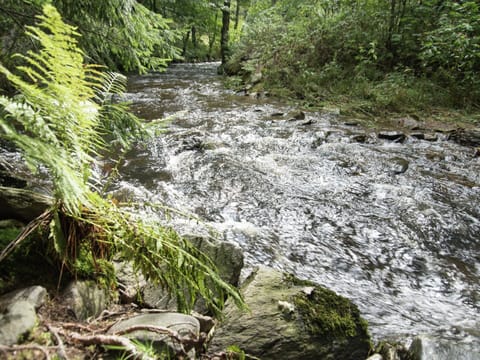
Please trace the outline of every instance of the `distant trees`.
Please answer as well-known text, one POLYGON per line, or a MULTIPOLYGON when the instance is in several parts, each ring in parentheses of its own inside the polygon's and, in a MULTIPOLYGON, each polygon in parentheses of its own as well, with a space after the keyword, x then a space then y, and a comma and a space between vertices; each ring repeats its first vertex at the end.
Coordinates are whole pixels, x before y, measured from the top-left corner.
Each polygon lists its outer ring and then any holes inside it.
POLYGON ((445 104, 452 106, 477 106, 480 102, 480 5, 478 1, 456 0, 308 0, 255 0, 250 6, 247 18, 247 26, 233 56, 233 62, 248 59, 242 62, 244 69, 263 68, 265 83, 273 92, 284 93, 314 103, 339 94, 350 95, 373 101, 387 109, 394 110, 406 105, 411 106, 445 104), (394 98, 387 98, 386 94, 396 94, 394 98))
POLYGON ((104 0, 100 1, 88 0, 3 0, 0 5, 0 61, 4 63, 11 61, 9 55, 15 52, 24 53, 35 45, 24 35, 23 26, 32 24, 36 14, 40 14, 42 4, 51 3, 56 7, 66 22, 76 27, 81 36, 79 46, 84 50, 89 62, 103 64, 113 70, 142 72, 160 68, 173 59, 190 61, 228 58, 228 45, 233 38, 237 38, 250 0, 104 0))

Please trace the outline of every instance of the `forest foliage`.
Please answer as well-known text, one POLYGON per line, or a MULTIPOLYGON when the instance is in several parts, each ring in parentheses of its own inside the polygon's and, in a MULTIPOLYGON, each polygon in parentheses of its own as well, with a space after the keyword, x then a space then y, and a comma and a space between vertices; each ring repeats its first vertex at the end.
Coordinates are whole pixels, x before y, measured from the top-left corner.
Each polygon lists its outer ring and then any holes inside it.
POLYGON ((480 101, 480 8, 477 1, 429 0, 277 0, 256 0, 249 9, 241 41, 237 44, 230 66, 231 70, 245 74, 261 71, 264 78, 264 85, 271 93, 301 99, 307 104, 318 105, 325 101, 341 102, 354 101, 367 112, 382 110, 397 112, 426 110, 441 106, 465 109, 478 109, 480 101))

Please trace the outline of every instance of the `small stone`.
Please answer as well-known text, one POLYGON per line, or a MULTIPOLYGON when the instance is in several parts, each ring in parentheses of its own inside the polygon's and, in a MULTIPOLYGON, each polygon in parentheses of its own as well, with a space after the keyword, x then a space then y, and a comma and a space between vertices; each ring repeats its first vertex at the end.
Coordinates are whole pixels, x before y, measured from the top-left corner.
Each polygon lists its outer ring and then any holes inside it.
POLYGON ((290 314, 294 312, 295 311, 295 307, 294 304, 291 303, 286 301, 278 301, 278 307, 281 312, 285 314, 290 314))
POLYGON ((417 139, 421 140, 425 139, 425 133, 421 132, 412 132, 414 133, 410 133, 410 136, 417 139))
POLYGON ((302 288, 302 292, 303 292, 308 296, 310 296, 313 292, 315 288, 316 287, 310 286, 308 287, 306 287, 302 288))
POLYGON ((393 173, 397 175, 400 174, 404 173, 408 170, 409 166, 409 161, 405 159, 401 158, 392 158, 394 159, 390 159, 390 168, 393 173))
POLYGON ((433 142, 438 140, 438 135, 436 134, 430 133, 426 133, 424 136, 424 140, 433 142))
POLYGON ((349 126, 350 126, 354 127, 359 126, 359 123, 356 121, 348 121, 344 122, 344 125, 349 126))
POLYGON ((367 135, 363 133, 359 133, 361 134, 355 134, 350 137, 351 141, 358 143, 365 143, 367 139, 367 135))
POLYGON ((302 111, 298 111, 290 113, 289 112, 289 117, 290 117, 289 121, 291 121, 304 120, 306 116, 304 112, 302 111))
POLYGON ((38 286, 31 287, 19 290, 3 295, 0 299, 0 344, 10 346, 16 344, 22 336, 32 330, 37 323, 37 319, 36 310, 45 303, 47 296, 47 292, 45 288, 38 286))

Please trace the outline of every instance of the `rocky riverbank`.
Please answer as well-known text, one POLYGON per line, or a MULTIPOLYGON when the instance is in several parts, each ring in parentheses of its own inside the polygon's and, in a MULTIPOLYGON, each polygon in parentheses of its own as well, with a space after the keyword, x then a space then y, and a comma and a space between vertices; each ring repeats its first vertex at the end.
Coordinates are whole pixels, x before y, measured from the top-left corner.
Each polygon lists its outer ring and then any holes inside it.
MULTIPOLYGON (((115 266, 117 275, 118 288, 106 290, 91 282, 76 281, 62 285, 60 292, 51 284, 57 281, 51 270, 47 273, 33 257, 34 262, 14 264, 30 271, 29 286, 20 278, 16 285, 17 290, 3 295, 0 300, 0 354, 6 358, 49 358, 57 354, 61 358, 103 358, 106 350, 121 346, 132 357, 156 358, 148 350, 167 351, 180 358, 241 358, 245 352, 247 357, 266 359, 315 359, 320 358, 388 360, 419 359, 454 359, 471 360, 478 359, 475 344, 450 342, 433 334, 413 335, 407 340, 381 342, 373 347, 366 326, 354 304, 315 283, 302 281, 284 273, 264 267, 257 268, 240 287, 251 312, 242 312, 227 302, 224 319, 212 319, 200 300, 196 305, 196 312, 190 315, 176 314, 176 300, 136 274, 128 263, 117 262, 115 266), (33 282, 32 273, 39 278, 38 282, 33 282), (143 342, 147 346, 138 346, 137 340, 143 342)), ((413 119, 402 119, 394 129, 366 130, 352 122, 344 123, 351 132, 351 141, 368 142, 374 139, 396 143, 414 138, 426 141, 450 140, 472 148, 472 156, 476 156, 476 147, 480 145, 478 130, 471 128, 455 128, 426 127, 413 119)), ((27 190, 2 187, 0 199, 3 218, 11 218, 0 222, 1 236, 13 238, 22 225, 41 213, 50 203, 49 197, 27 190)), ((243 252, 232 243, 215 241, 204 237, 186 235, 189 240, 213 259, 224 280, 235 286, 239 285, 243 262, 243 252)), ((401 158, 394 158, 391 164, 391 172, 401 174, 408 170, 409 163, 401 158)), ((285 117, 287 121, 299 121, 301 126, 309 125, 301 114, 272 114, 275 119, 285 117)), ((458 328, 458 333, 468 339, 471 334, 466 330, 458 328)), ((324 134, 327 139, 334 138, 338 134, 331 132, 324 134)))
MULTIPOLYGON (((133 358, 154 359, 164 356, 181 359, 335 359, 362 360, 447 359, 448 357, 431 357, 431 348, 440 347, 447 355, 449 350, 427 337, 416 337, 408 351, 403 345, 383 342, 374 349, 366 321, 361 318, 358 308, 349 300, 317 284, 265 267, 256 268, 241 285, 241 291, 249 310, 244 312, 227 300, 223 319, 212 319, 200 300, 196 305, 196 311, 188 315, 175 312, 176 300, 134 272, 129 264, 118 261, 116 265, 118 288, 107 290, 90 281, 72 281, 59 292, 49 291, 40 284, 16 290, 0 296, 0 352, 5 359, 33 359, 58 357, 64 359, 112 358, 123 353, 133 358)), ((223 279, 234 285, 239 284, 244 255, 236 245, 194 236, 187 236, 193 243, 210 256, 218 268, 223 279)))

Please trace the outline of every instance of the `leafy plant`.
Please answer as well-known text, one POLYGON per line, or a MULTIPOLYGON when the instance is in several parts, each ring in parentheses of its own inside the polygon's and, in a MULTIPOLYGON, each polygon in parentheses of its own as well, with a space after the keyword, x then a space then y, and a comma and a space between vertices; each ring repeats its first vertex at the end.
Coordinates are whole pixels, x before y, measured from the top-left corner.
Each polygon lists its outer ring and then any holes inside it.
MULTIPOLYGON (((102 268, 98 265, 110 260, 115 256, 132 262, 135 269, 142 272, 146 278, 177 295, 179 310, 188 311, 198 296, 203 297, 214 312, 221 312, 225 295, 231 295, 240 307, 244 304, 237 291, 220 279, 212 262, 171 228, 147 219, 143 219, 103 197, 91 181, 91 169, 106 146, 102 137, 106 128, 124 128, 126 123, 103 125, 107 114, 111 114, 112 107, 104 102, 105 92, 118 91, 115 76, 101 74, 96 66, 83 65, 83 54, 77 47, 77 32, 73 27, 64 23, 54 6, 45 5, 37 27, 28 27, 28 34, 40 44, 40 50, 21 57, 25 64, 17 68, 18 76, 0 65, 0 69, 21 93, 17 98, 0 97, 0 136, 17 145, 33 172, 40 168, 46 168, 52 178, 54 202, 51 208, 30 223, 12 244, 4 249, 0 255, 0 262, 35 229, 42 228, 48 231, 52 256, 58 260, 63 270, 74 272, 76 267, 85 268, 85 264, 77 261, 79 257, 90 258, 100 272, 102 268)), ((137 120, 124 114, 124 108, 114 106, 115 120, 121 114, 134 122, 134 127, 139 128, 140 124, 137 120)))

